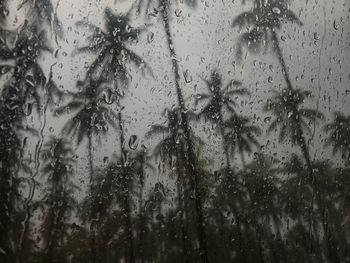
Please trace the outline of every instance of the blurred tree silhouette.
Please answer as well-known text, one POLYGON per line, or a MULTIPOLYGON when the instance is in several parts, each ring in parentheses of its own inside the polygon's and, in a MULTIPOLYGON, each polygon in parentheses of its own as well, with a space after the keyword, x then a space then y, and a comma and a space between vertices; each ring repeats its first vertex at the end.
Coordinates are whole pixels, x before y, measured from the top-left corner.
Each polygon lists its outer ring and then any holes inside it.
POLYGON ((46 262, 66 262, 66 256, 63 250, 65 243, 65 239, 68 234, 68 229, 67 224, 72 211, 76 208, 77 203, 73 194, 79 188, 72 183, 73 170, 72 166, 74 162, 72 158, 73 152, 68 141, 64 139, 60 138, 51 137, 42 150, 41 155, 45 163, 42 169, 43 176, 45 176, 47 185, 45 188, 45 193, 39 205, 43 206, 45 215, 41 230, 43 239, 45 255, 44 260, 46 262))
MULTIPOLYGON (((91 54, 92 63, 87 66, 83 80, 76 83, 77 92, 65 91, 55 84, 59 50, 55 51, 54 61, 50 66, 46 59, 52 52, 45 30, 49 26, 59 47, 58 38, 63 36, 63 28, 57 16, 59 1, 39 0, 23 0, 16 6, 17 10, 8 10, 12 1, 0 0, 0 261, 13 263, 80 262, 168 262, 240 262, 245 263, 348 262, 350 223, 349 165, 350 151, 349 141, 350 119, 346 112, 335 112, 333 119, 320 130, 316 124, 324 119, 319 107, 312 109, 314 98, 309 90, 305 91, 293 86, 283 54, 279 34, 284 24, 289 22, 301 27, 301 21, 290 9, 289 1, 280 0, 240 2, 251 5, 252 9, 237 16, 232 25, 246 29, 239 34, 237 55, 242 58, 244 47, 254 54, 271 50, 277 55, 286 84, 273 91, 271 83, 267 84, 265 94, 272 92, 260 114, 248 115, 245 110, 259 111, 261 101, 247 96, 242 104, 236 99, 250 94, 240 81, 232 80, 225 87, 219 70, 212 71, 208 80, 203 79, 208 92, 195 95, 195 103, 202 103, 198 114, 194 114, 187 107, 181 83, 181 67, 189 61, 176 56, 173 32, 184 25, 172 26, 172 12, 180 19, 179 13, 184 5, 195 8, 199 2, 192 0, 179 1, 179 6, 172 0, 135 0, 136 17, 132 15, 133 8, 124 14, 114 14, 111 8, 103 6, 102 28, 85 20, 77 23, 78 29, 82 26, 89 30, 86 44, 75 51, 91 54), (177 105, 166 104, 166 121, 148 125, 150 129, 144 137, 134 134, 129 126, 138 116, 123 107, 131 103, 125 91, 132 84, 133 70, 153 75, 149 65, 134 51, 134 43, 142 44, 141 35, 146 28, 135 28, 130 25, 150 16, 157 17, 163 25, 176 94, 177 105), (102 137, 113 140, 118 145, 111 157, 95 158, 94 149, 102 137), (15 12, 23 8, 26 21, 14 31, 9 30, 8 11, 15 12), (89 181, 83 182, 84 171, 78 153, 85 139, 87 143, 89 181), (45 125, 53 113, 54 117, 65 115, 62 119, 54 119, 55 125, 63 124, 61 137, 49 136, 54 132, 53 127, 46 131, 45 125), (317 142, 325 142, 325 147, 331 146, 335 157, 325 160, 317 142), (219 149, 215 149, 216 140, 221 137, 227 164, 219 164, 219 149), (205 134, 200 129, 208 119, 218 130, 217 134, 205 134), (287 156, 278 153, 284 142, 298 147, 301 152, 291 150, 287 156), (278 130, 278 138, 264 137, 262 132, 265 128, 270 133, 278 130), (337 162, 335 153, 340 153, 345 163, 337 162), (76 186, 78 182, 86 191, 83 195, 76 186), (77 141, 77 149, 72 150, 71 139, 77 141), (233 163, 240 158, 243 166, 233 163), (156 145, 148 150, 145 145, 156 145), (153 168, 154 162, 158 165, 158 170, 153 168), (145 10, 146 17, 139 14, 145 10), (64 97, 71 99, 62 103, 64 97), (42 178, 35 176, 41 172, 42 178)), ((208 11, 214 3, 203 1, 204 9, 208 11)), ((227 68, 219 61, 217 66, 223 73, 227 68)), ((152 46, 152 59, 158 51, 152 46)), ((221 3, 227 7, 232 3, 221 3)))

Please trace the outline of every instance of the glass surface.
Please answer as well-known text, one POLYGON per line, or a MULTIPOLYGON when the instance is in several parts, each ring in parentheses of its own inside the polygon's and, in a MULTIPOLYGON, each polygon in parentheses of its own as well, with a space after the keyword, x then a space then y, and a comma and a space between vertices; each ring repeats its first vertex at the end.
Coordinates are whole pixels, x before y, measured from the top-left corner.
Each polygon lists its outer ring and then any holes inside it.
POLYGON ((177 0, 0 0, 0 262, 27 263, 108 263, 112 262, 139 263, 156 262, 163 263, 194 262, 281 263, 341 263, 350 261, 350 7, 348 0, 177 0))

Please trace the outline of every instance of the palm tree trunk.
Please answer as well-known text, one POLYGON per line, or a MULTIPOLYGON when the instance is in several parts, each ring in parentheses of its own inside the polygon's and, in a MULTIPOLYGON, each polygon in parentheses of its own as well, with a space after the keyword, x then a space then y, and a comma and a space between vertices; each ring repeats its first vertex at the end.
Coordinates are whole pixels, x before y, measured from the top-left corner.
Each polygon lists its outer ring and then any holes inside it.
POLYGON ((282 72, 286 82, 287 86, 287 87, 289 90, 293 90, 292 84, 290 79, 286 64, 285 63, 282 52, 279 42, 277 34, 274 30, 272 33, 272 39, 276 53, 277 53, 278 59, 282 68, 282 72))
MULTIPOLYGON (((15 71, 13 77, 14 83, 9 87, 4 87, 1 93, 3 101, 0 111, 1 113, 1 121, 2 131, 0 141, 2 150, 5 150, 0 156, 1 167, 0 186, 0 247, 6 253, 0 252, 0 261, 11 261, 9 262, 20 261, 19 253, 14 253, 16 249, 21 250, 22 247, 21 238, 16 248, 11 247, 10 241, 11 219, 16 211, 14 203, 14 198, 18 189, 13 189, 13 182, 17 174, 14 168, 20 160, 22 154, 16 152, 21 148, 21 144, 15 130, 12 128, 14 123, 23 121, 19 110, 23 104, 18 91, 20 84, 21 77, 24 76, 28 66, 24 65, 21 67, 15 67, 15 71), (10 141, 12 144, 8 145, 10 141)), ((24 235, 26 224, 22 231, 21 237, 24 235)))
POLYGON ((145 262, 144 255, 144 239, 145 219, 145 213, 143 205, 144 205, 143 199, 144 181, 144 172, 143 174, 144 169, 143 164, 144 160, 144 156, 142 156, 141 171, 139 185, 140 183, 139 202, 139 239, 138 252, 140 256, 140 262, 143 263, 145 262))
POLYGON ((246 164, 243 151, 240 151, 240 155, 243 169, 247 168, 246 167, 246 164))
POLYGON ((177 163, 176 168, 177 166, 177 186, 178 204, 178 208, 180 212, 180 225, 181 229, 182 245, 182 252, 184 259, 184 263, 188 263, 190 262, 190 258, 189 251, 191 250, 190 245, 188 241, 189 240, 189 236, 186 230, 186 228, 184 220, 184 214, 188 215, 187 212, 187 205, 186 182, 185 177, 183 174, 183 169, 182 171, 181 166, 179 163, 179 159, 180 161, 181 157, 178 150, 176 150, 177 163), (183 180, 180 180, 180 176, 182 176, 183 180))
MULTIPOLYGON (((263 263, 265 263, 264 250, 263 246, 262 245, 262 240, 263 234, 264 236, 263 230, 259 221, 256 214, 252 214, 249 218, 253 228, 255 229, 255 231, 257 238, 259 249, 259 257, 258 262, 263 263)), ((249 208, 253 211, 255 210, 254 205, 252 198, 252 189, 249 188, 251 187, 247 187, 249 198, 249 208)), ((246 220, 248 226, 250 223, 247 221, 248 217, 246 220)), ((243 157, 242 162, 244 162, 244 158, 243 157)), ((242 154, 241 158, 243 156, 242 154)))
POLYGON ((131 215, 130 192, 130 180, 127 176, 125 168, 125 164, 127 156, 127 154, 124 148, 124 144, 125 140, 124 135, 123 124, 121 110, 118 113, 118 118, 120 133, 120 147, 122 158, 121 157, 122 162, 122 166, 123 188, 123 196, 124 224, 125 238, 126 238, 125 242, 128 248, 126 251, 128 251, 127 255, 125 259, 127 263, 135 263, 134 244, 133 231, 131 219, 131 215))
POLYGON ((221 112, 220 111, 219 118, 219 127, 222 139, 223 146, 226 159, 226 165, 229 170, 231 166, 230 163, 230 158, 229 154, 228 145, 225 141, 225 130, 223 124, 223 117, 221 112))
POLYGON ((309 175, 309 179, 311 183, 315 196, 320 216, 322 228, 324 234, 324 238, 327 251, 327 256, 331 263, 340 263, 339 258, 337 253, 337 249, 333 247, 331 239, 331 235, 328 228, 328 223, 325 214, 325 208, 322 199, 321 195, 318 189, 318 183, 313 171, 312 164, 308 148, 300 124, 299 124, 297 128, 298 135, 300 148, 306 162, 307 168, 309 175))
POLYGON ((201 261, 203 263, 208 263, 208 256, 207 239, 205 229, 202 200, 202 194, 200 188, 200 177, 196 163, 196 158, 193 149, 193 147, 190 136, 190 129, 189 127, 187 113, 181 88, 180 87, 180 80, 179 69, 178 64, 176 58, 176 54, 171 34, 169 20, 169 4, 168 0, 160 0, 160 11, 162 15, 169 50, 174 74, 175 85, 180 112, 181 116, 182 126, 187 144, 187 155, 189 163, 187 164, 190 174, 193 175, 193 184, 195 195, 195 206, 197 217, 197 222, 199 245, 199 250, 201 261))
POLYGON ((247 261, 247 256, 246 251, 241 232, 241 228, 242 224, 241 223, 241 219, 239 214, 235 208, 233 204, 231 207, 231 209, 236 218, 236 231, 234 231, 233 236, 234 234, 237 238, 237 245, 236 249, 238 252, 234 262, 240 262, 242 263, 247 261))
MULTIPOLYGON (((322 202, 320 196, 318 192, 316 178, 314 177, 311 159, 309 153, 302 130, 299 124, 297 128, 298 130, 300 139, 299 144, 301 148, 302 153, 306 162, 307 168, 311 182, 315 192, 316 201, 319 209, 320 210, 321 222, 325 236, 326 245, 328 252, 328 256, 331 262, 335 263, 339 262, 337 254, 331 247, 330 237, 329 236, 329 232, 327 229, 327 222, 324 216, 324 211, 322 202)), ((275 50, 276 50, 279 61, 282 67, 282 71, 288 88, 289 90, 293 90, 291 82, 287 69, 279 43, 277 34, 274 30, 272 33, 272 38, 274 45, 275 50)))
POLYGON ((1 199, 0 206, 0 246, 5 253, 0 253, 0 261, 5 262, 13 262, 15 256, 10 246, 10 242, 9 233, 11 228, 10 223, 11 215, 13 214, 14 206, 12 198, 11 182, 12 176, 10 167, 8 167, 9 162, 2 159, 2 165, 0 181, 0 201, 1 199))
MULTIPOLYGON (((236 217, 237 225, 235 234, 237 235, 238 247, 239 252, 238 253, 239 262, 245 262, 247 258, 246 251, 243 244, 243 241, 241 233, 241 223, 240 216, 236 210, 237 209, 232 208, 233 212, 233 213, 236 217)), ((223 124, 223 117, 221 112, 220 111, 219 118, 219 127, 221 135, 223 142, 223 146, 225 154, 226 160, 226 166, 229 171, 231 169, 229 152, 228 147, 228 145, 225 141, 225 132, 223 124)))
POLYGON ((89 161, 89 165, 90 179, 89 177, 90 183, 90 189, 91 201, 90 222, 90 243, 91 257, 92 263, 96 263, 97 261, 96 246, 96 227, 95 225, 96 217, 93 204, 92 203, 92 196, 94 191, 93 182, 94 178, 93 163, 93 159, 92 138, 92 133, 91 129, 89 129, 87 134, 88 140, 88 145, 89 161))
POLYGON ((179 179, 178 178, 177 186, 178 204, 178 208, 180 212, 180 222, 182 241, 182 251, 185 263, 189 263, 190 261, 188 251, 189 251, 188 242, 188 238, 187 233, 184 222, 184 213, 183 198, 182 198, 184 195, 181 190, 181 183, 179 179))
POLYGON ((51 203, 49 209, 49 213, 48 213, 50 220, 48 227, 48 236, 45 249, 45 253, 43 255, 44 262, 52 262, 53 256, 53 250, 54 244, 53 244, 55 236, 54 234, 54 230, 56 221, 55 214, 55 208, 53 203, 58 201, 56 200, 55 202, 52 198, 51 203), (51 217, 50 215, 51 212, 51 217))
POLYGON ((276 241, 278 246, 278 250, 279 258, 284 262, 288 262, 288 251, 286 250, 285 243, 283 240, 283 239, 281 231, 281 225, 278 219, 278 215, 275 212, 276 208, 274 206, 273 211, 272 219, 276 233, 276 241))

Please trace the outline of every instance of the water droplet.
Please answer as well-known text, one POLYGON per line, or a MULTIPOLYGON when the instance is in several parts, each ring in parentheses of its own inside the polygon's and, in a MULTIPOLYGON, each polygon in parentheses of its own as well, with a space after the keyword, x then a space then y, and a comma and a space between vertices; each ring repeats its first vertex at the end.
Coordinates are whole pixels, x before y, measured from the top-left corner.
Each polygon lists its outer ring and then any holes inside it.
POLYGON ((273 82, 273 79, 270 75, 268 78, 268 82, 271 83, 273 82))
POLYGON ((335 19, 333 22, 333 28, 336 30, 340 29, 339 28, 339 24, 335 19))
POLYGON ((30 103, 25 103, 22 108, 24 115, 29 116, 31 115, 32 111, 32 106, 34 106, 30 103))
POLYGON ((139 140, 138 142, 138 137, 135 135, 131 135, 129 141, 129 143, 128 144, 130 149, 135 150, 137 148, 138 144, 139 140))
POLYGON ((103 92, 103 98, 106 104, 107 104, 111 105, 114 101, 114 95, 111 89, 107 89, 107 90, 103 92))
POLYGON ((178 9, 175 9, 175 14, 178 18, 179 17, 182 15, 182 10, 178 9))
POLYGON ((316 32, 314 34, 314 38, 315 40, 319 40, 320 38, 319 34, 316 32))
POLYGON ((265 117, 264 120, 265 123, 267 123, 271 121, 271 117, 265 117))
POLYGON ((154 38, 154 33, 153 32, 149 32, 147 36, 147 40, 149 44, 150 43, 153 42, 154 38))
POLYGON ((275 14, 280 14, 281 12, 281 10, 277 7, 273 7, 272 10, 275 14))
POLYGON ((188 83, 192 82, 192 76, 188 69, 184 71, 183 75, 186 83, 188 83))
POLYGON ((28 137, 25 137, 23 140, 23 147, 22 145, 23 148, 26 147, 27 143, 28 137))

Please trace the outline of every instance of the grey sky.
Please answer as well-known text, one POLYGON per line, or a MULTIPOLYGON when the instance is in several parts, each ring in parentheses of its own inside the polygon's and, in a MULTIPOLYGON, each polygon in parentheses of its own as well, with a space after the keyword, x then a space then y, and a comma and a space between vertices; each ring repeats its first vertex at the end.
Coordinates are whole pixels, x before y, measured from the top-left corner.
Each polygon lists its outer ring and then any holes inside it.
MULTIPOLYGON (((240 80, 252 93, 252 97, 243 100, 241 110, 244 115, 253 117, 256 124, 265 129, 268 124, 263 122, 266 116, 262 111, 263 105, 271 94, 271 85, 276 91, 285 85, 277 59, 270 53, 257 56, 247 55, 241 63, 235 57, 237 44, 238 28, 231 28, 232 19, 244 10, 248 10, 250 6, 241 6, 240 1, 218 0, 205 1, 201 0, 195 10, 190 9, 180 2, 174 9, 179 16, 173 15, 171 26, 181 71, 188 70, 193 80, 187 84, 182 77, 182 85, 189 108, 195 109, 191 96, 204 90, 204 84, 198 76, 207 78, 213 69, 218 69, 223 76, 225 84, 232 79, 240 80), (273 79, 272 84, 268 82, 269 77, 273 79)), ((286 24, 278 34, 285 41, 281 41, 285 59, 294 85, 313 92, 315 98, 307 102, 309 107, 318 108, 325 114, 328 121, 334 111, 350 112, 350 85, 350 7, 346 0, 323 1, 309 0, 295 0, 290 7, 299 17, 305 26, 299 28, 295 25, 286 24)), ((128 137, 133 134, 138 135, 143 143, 151 149, 155 141, 142 141, 144 135, 152 124, 165 123, 165 116, 161 116, 164 109, 176 106, 176 99, 169 57, 162 25, 155 18, 145 22, 153 24, 137 43, 132 45, 132 49, 146 60, 152 69, 155 79, 150 76, 142 76, 141 71, 131 67, 133 78, 130 86, 122 102, 125 107, 124 113, 128 137), (153 41, 147 41, 148 32, 154 33, 153 41)), ((64 26, 65 40, 61 41, 57 59, 45 56, 43 62, 46 66, 58 62, 54 68, 55 81, 65 90, 76 91, 75 82, 84 77, 84 66, 88 65, 92 57, 88 55, 71 55, 75 48, 84 44, 89 32, 74 25, 78 20, 87 19, 96 25, 103 26, 102 14, 105 6, 111 6, 116 13, 127 11, 134 1, 113 1, 59 0, 57 13, 64 26)), ((204 138, 210 138, 204 151, 205 156, 221 156, 220 140, 209 124, 195 124, 195 130, 204 138)), ((95 144, 95 165, 101 165, 103 157, 111 155, 118 147, 117 133, 111 132, 110 136, 102 139, 102 145, 95 144)), ((264 134, 259 140, 263 146, 268 140, 272 141, 266 148, 269 154, 278 153, 277 157, 288 156, 293 150, 288 146, 278 146, 275 133, 269 136, 264 134)), ((312 154, 317 158, 330 158, 336 162, 337 158, 333 156, 322 145, 319 131, 322 126, 317 127, 313 140, 310 142, 312 154)), ((46 133, 58 134, 66 118, 52 118, 48 113, 49 119, 46 133)), ((79 159, 77 168, 83 175, 87 170, 86 146, 83 142, 77 152, 79 159)), ((9 18, 13 20, 12 28, 21 23, 21 15, 12 13, 9 18)), ((135 19, 134 26, 143 26, 145 19, 135 19)), ((214 158, 217 166, 221 161, 214 158)), ((34 119, 28 123, 37 123, 34 119)), ((15 0, 10 3, 15 7, 15 0)))

